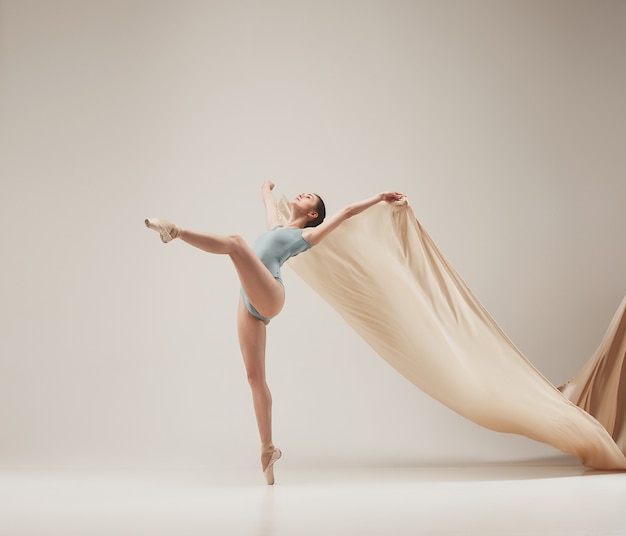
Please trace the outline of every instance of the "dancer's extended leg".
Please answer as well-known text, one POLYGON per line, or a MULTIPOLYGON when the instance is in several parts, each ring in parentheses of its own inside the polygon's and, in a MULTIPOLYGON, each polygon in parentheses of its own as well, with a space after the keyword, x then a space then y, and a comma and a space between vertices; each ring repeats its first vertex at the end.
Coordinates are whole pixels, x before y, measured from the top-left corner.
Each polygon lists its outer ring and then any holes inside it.
POLYGON ((240 346, 246 370, 248 382, 251 387, 254 407, 261 443, 261 462, 268 484, 274 484, 273 469, 272 465, 280 456, 280 451, 274 447, 272 440, 272 397, 266 381, 265 366, 266 326, 263 322, 250 314, 240 298, 237 318, 238 322, 238 333, 240 346))
POLYGON ((197 248, 210 253, 229 255, 236 269, 243 289, 251 303, 262 316, 270 318, 278 314, 282 308, 284 301, 284 288, 273 276, 242 237, 235 235, 222 235, 192 231, 181 228, 170 222, 164 220, 148 219, 145 224, 150 228, 160 233, 162 240, 168 242, 174 238, 178 238, 197 248))
POLYGON ((245 293, 258 312, 265 317, 270 318, 278 314, 282 308, 284 301, 284 287, 280 284, 263 264, 243 238, 237 235, 221 235, 191 231, 181 229, 178 237, 187 243, 206 252, 220 254, 228 254, 234 265, 245 293))

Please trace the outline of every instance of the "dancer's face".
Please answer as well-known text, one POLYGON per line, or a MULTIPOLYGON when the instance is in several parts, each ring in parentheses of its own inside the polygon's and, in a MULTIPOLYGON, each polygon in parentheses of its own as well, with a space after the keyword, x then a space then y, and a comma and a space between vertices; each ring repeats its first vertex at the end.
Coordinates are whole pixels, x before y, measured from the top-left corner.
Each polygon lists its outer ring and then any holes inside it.
POLYGON ((314 212, 317 216, 317 207, 318 199, 315 194, 307 193, 302 193, 297 196, 291 203, 298 208, 301 213, 307 213, 314 212))

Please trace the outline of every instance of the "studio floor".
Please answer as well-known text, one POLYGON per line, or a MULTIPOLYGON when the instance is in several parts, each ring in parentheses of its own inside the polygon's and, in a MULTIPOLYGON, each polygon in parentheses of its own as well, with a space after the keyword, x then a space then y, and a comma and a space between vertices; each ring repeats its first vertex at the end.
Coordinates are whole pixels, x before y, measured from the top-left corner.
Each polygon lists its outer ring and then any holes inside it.
POLYGON ((1 536, 46 535, 184 536, 189 535, 314 536, 355 535, 363 536, 446 535, 626 535, 626 473, 595 472, 571 465, 498 465, 454 467, 387 467, 304 469, 277 466, 277 485, 265 486, 261 474, 223 470, 218 473, 208 469, 132 470, 24 469, 0 469, 0 532, 1 536))

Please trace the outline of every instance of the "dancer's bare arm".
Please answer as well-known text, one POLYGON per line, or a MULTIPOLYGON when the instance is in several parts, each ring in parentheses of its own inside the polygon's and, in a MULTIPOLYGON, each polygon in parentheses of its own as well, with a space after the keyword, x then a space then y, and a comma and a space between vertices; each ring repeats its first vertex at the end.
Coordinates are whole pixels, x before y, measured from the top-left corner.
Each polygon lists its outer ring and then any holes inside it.
POLYGON ((275 184, 270 181, 265 181, 262 186, 262 195, 265 208, 266 229, 270 229, 280 224, 280 221, 278 215, 277 203, 272 193, 275 184))
POLYGON ((368 208, 382 201, 390 203, 400 200, 406 196, 398 192, 390 191, 383 192, 372 197, 359 202, 348 205, 316 227, 303 229, 302 235, 310 244, 316 245, 331 232, 347 219, 362 212, 368 208))

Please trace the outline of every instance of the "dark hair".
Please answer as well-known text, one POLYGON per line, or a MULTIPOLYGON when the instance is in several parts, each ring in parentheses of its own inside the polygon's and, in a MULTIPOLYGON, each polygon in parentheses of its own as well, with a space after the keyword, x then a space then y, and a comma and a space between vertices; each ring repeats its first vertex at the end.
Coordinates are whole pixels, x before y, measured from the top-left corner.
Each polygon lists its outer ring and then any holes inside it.
POLYGON ((318 215, 315 219, 308 221, 305 225, 305 227, 315 227, 321 224, 325 218, 326 212, 325 205, 323 199, 317 194, 313 194, 317 197, 318 201, 315 209, 318 215))

